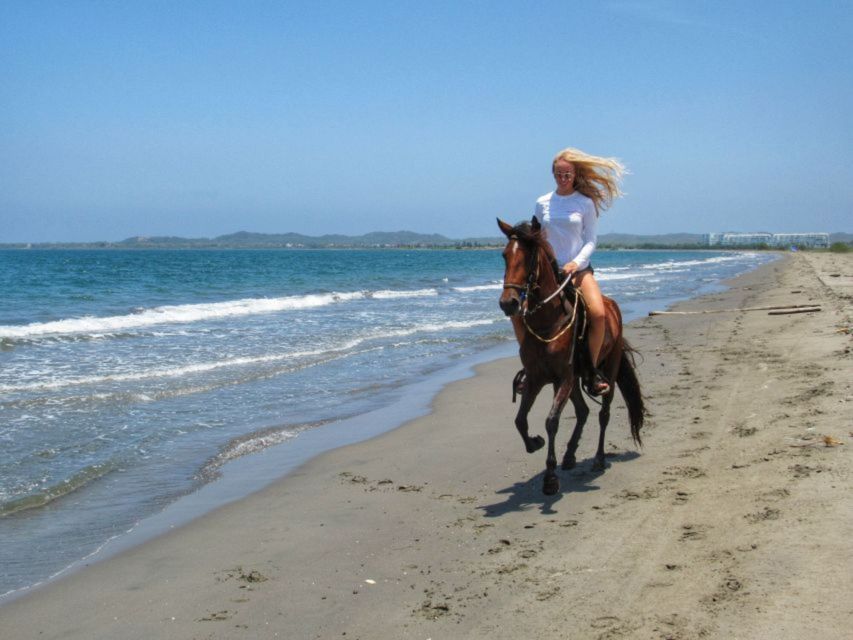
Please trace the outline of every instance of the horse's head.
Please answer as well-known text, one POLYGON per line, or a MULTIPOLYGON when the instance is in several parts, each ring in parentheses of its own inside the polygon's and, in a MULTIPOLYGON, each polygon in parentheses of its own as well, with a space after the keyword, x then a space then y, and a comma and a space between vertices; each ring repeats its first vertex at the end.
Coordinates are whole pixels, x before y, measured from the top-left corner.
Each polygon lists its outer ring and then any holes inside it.
POLYGON ((524 300, 538 280, 539 248, 544 240, 539 221, 534 217, 530 223, 525 222, 512 226, 501 220, 497 220, 499 228, 509 238, 503 253, 505 268, 503 291, 499 301, 500 307, 507 316, 514 316, 521 312, 524 300))

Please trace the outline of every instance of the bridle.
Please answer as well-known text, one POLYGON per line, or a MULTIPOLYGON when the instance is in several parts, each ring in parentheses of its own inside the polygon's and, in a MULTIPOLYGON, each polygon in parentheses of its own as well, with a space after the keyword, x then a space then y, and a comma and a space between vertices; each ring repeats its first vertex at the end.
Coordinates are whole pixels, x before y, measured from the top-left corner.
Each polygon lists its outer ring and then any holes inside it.
MULTIPOLYGON (((514 283, 504 283, 503 289, 514 289, 519 291, 519 295, 520 301, 523 306, 522 315, 527 315, 536 311, 541 305, 541 303, 535 307, 533 311, 529 311, 526 303, 532 290, 539 288, 538 282, 539 274, 539 264, 538 247, 534 247, 534 251, 531 252, 530 261, 527 271, 528 274, 526 283, 522 285, 514 283)), ((512 235, 509 239, 519 244, 519 239, 517 235, 512 235)))
MULTIPOLYGON (((530 334, 541 342, 548 343, 556 341, 575 326, 575 320, 577 316, 579 302, 582 297, 581 291, 575 288, 575 298, 571 313, 567 318, 566 322, 553 337, 547 338, 541 336, 527 323, 527 317, 532 315, 561 293, 570 284, 571 278, 567 277, 553 293, 543 300, 539 301, 531 310, 529 306, 530 295, 535 289, 539 289, 539 271, 540 261, 539 257, 540 247, 534 244, 528 271, 527 282, 523 285, 504 282, 503 289, 514 289, 520 291, 519 296, 522 307, 522 320, 525 327, 530 334)), ((519 243, 518 235, 512 235, 509 239, 519 243)))

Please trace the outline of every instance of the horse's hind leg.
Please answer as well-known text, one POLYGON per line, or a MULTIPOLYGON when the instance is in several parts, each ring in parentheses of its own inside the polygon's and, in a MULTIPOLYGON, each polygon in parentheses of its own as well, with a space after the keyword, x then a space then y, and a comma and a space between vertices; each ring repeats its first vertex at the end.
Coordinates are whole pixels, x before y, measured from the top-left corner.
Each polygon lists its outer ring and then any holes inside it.
POLYGON ((544 447, 545 441, 541 436, 537 435, 533 437, 529 436, 529 428, 527 416, 538 394, 541 390, 543 386, 542 382, 532 380, 528 378, 526 386, 522 395, 518 412, 515 419, 515 425, 524 442, 527 453, 532 453, 544 447))
POLYGON ((611 386, 611 390, 606 395, 602 397, 602 402, 601 409, 599 413, 599 422, 600 428, 598 446, 592 468, 593 471, 603 471, 606 466, 604 448, 604 444, 606 429, 609 423, 610 415, 610 408, 614 394, 614 390, 611 386))
POLYGON ((562 461, 562 469, 567 470, 574 468, 576 464, 576 453, 583 430, 589 414, 589 409, 583 398, 579 382, 577 380, 573 386, 570 398, 574 407, 576 420, 575 426, 562 461))

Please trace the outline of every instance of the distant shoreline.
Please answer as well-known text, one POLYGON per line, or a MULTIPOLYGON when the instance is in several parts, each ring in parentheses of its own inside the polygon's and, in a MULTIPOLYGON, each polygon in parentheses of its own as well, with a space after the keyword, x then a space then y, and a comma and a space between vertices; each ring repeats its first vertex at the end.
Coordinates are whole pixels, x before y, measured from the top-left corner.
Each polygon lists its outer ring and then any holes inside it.
MULTIPOLYGON (((332 235, 310 236, 295 233, 269 234, 242 232, 209 238, 190 238, 167 236, 138 236, 119 241, 69 242, 24 242, 0 243, 0 250, 112 250, 217 249, 225 250, 246 249, 288 250, 321 249, 398 249, 457 250, 500 249, 506 244, 502 236, 453 239, 437 234, 423 234, 405 231, 393 232, 374 232, 359 236, 332 235)), ((598 235, 598 248, 605 250, 637 249, 642 250, 710 250, 714 251, 767 250, 780 250, 766 245, 709 246, 703 234, 679 233, 644 235, 610 233, 598 235)), ((853 244, 853 233, 830 233, 830 243, 853 244)))
MULTIPOLYGON (((171 245, 136 247, 126 247, 118 245, 96 246, 98 245, 48 245, 18 246, 0 245, 0 251, 123 251, 134 252, 157 251, 208 251, 212 250, 233 251, 346 251, 397 251, 401 250, 420 251, 464 251, 501 250, 504 245, 486 245, 474 247, 448 246, 324 246, 298 247, 262 246, 233 246, 221 245, 199 246, 175 246, 171 245)), ((598 246, 599 251, 711 251, 716 252, 752 250, 771 251, 780 251, 780 248, 752 247, 711 247, 696 245, 656 245, 652 246, 598 246)))
MULTIPOLYGON (((45 244, 0 244, 0 251, 123 251, 134 252, 157 251, 208 251, 212 250, 233 251, 317 251, 397 251, 401 250, 420 251, 466 251, 499 250, 505 247, 504 243, 491 245, 463 246, 459 245, 387 245, 383 246, 353 245, 306 246, 292 247, 273 245, 175 245, 171 244, 138 246, 131 246, 109 243, 47 243, 45 244)), ((603 251, 700 251, 721 252, 760 251, 777 252, 785 250, 778 247, 754 246, 723 246, 650 244, 636 245, 621 245, 599 244, 596 250, 603 251)), ((810 250, 825 251, 828 249, 813 249, 805 247, 799 250, 810 250)))

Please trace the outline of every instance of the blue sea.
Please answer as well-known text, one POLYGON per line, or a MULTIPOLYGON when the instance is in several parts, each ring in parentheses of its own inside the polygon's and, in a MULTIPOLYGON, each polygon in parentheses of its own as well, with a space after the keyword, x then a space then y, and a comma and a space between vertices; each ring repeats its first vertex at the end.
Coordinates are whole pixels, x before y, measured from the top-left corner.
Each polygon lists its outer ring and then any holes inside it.
MULTIPOLYGON (((193 492, 210 485, 232 461, 290 447, 320 429, 338 441, 335 430, 353 429, 353 417, 405 402, 411 386, 485 354, 510 356, 515 350, 511 326, 498 307, 503 265, 499 250, 0 250, 0 281, 3 293, 0 327, 0 595, 13 593, 49 578, 193 492)), ((593 262, 603 290, 619 302, 628 321, 681 299, 709 292, 726 279, 773 259, 772 255, 746 252, 598 251, 593 262)))

